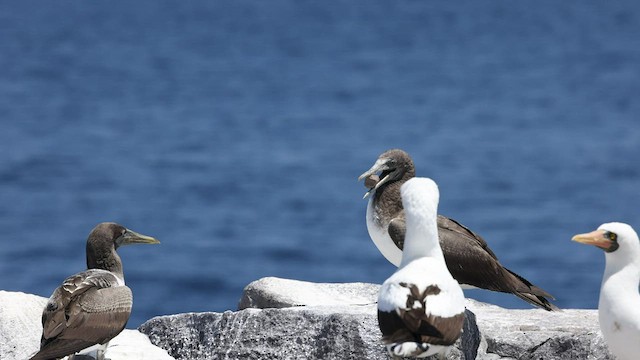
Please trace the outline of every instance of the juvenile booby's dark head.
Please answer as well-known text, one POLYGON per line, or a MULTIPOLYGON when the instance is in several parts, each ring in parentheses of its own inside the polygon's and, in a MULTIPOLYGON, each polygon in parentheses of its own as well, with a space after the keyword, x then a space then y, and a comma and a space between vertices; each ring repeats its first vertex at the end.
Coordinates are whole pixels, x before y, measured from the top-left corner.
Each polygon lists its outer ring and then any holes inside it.
POLYGON ((358 177, 358 182, 366 178, 365 184, 370 190, 363 196, 366 198, 373 191, 379 188, 384 184, 400 180, 400 179, 404 178, 408 179, 415 176, 415 171, 413 162, 410 156, 404 151, 400 149, 391 149, 380 155, 377 160, 371 168, 358 177), (377 174, 380 171, 379 181, 373 181, 371 177, 377 174))
POLYGON ((116 250, 119 246, 131 244, 159 244, 160 242, 156 239, 152 237, 140 234, 131 230, 130 230, 119 224, 110 222, 106 222, 97 225, 90 234, 88 240, 88 244, 90 243, 99 244, 106 247, 112 245, 116 250))
POLYGON ((120 261, 115 251, 119 246, 131 244, 160 244, 158 240, 152 237, 140 234, 128 229, 123 226, 116 223, 106 222, 97 225, 91 232, 87 240, 86 250, 87 256, 87 264, 88 268, 101 268, 111 271, 111 267, 121 267, 120 261))

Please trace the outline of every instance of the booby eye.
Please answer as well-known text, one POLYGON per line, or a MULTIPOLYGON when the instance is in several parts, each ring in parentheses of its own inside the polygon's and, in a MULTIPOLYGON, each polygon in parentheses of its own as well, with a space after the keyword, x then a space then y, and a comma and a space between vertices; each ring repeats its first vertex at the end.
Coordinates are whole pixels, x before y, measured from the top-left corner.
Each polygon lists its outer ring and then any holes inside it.
POLYGON ((620 246, 618 242, 617 241, 617 234, 609 231, 605 231, 604 236, 609 239, 611 243, 608 248, 604 249, 606 253, 610 253, 616 251, 619 247, 620 246))

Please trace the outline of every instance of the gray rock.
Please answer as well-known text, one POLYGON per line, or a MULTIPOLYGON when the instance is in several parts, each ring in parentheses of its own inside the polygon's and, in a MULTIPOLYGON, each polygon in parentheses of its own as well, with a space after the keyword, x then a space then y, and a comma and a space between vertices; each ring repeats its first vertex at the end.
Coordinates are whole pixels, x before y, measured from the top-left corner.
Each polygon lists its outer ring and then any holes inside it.
MULTIPOLYGON (((42 331, 41 318, 42 311, 47 302, 47 298, 34 295, 17 292, 0 291, 0 360, 24 360, 35 353, 39 348, 42 331)), ((105 356, 113 360, 126 360, 130 359, 143 360, 173 360, 166 351, 151 344, 147 336, 136 330, 126 330, 110 341, 105 356)), ((89 348, 79 353, 87 356, 77 358, 91 359, 95 358, 95 348, 89 348)))
POLYGON ((316 283, 272 277, 267 277, 255 281, 246 286, 244 290, 238 306, 239 311, 246 308, 278 308, 298 306, 313 306, 364 305, 376 303, 379 289, 379 285, 364 283, 316 283))
MULTIPOLYGON (((246 309, 235 312, 182 314, 154 318, 142 325, 139 330, 147 334, 153 343, 165 349, 177 359, 390 359, 379 342, 381 335, 378 328, 375 302, 378 286, 371 284, 319 284, 273 278, 267 278, 248 284, 239 306, 246 309), (265 309, 252 309, 248 307, 262 307, 265 309)), ((561 312, 549 312, 537 309, 525 310, 509 310, 468 299, 464 333, 449 356, 450 360, 465 359, 614 359, 607 349, 599 330, 596 310, 565 310, 561 312)))
POLYGON ((375 305, 364 306, 334 306, 296 307, 276 309, 246 309, 235 312, 215 313, 192 313, 152 318, 138 329, 147 334, 153 343, 167 350, 175 359, 385 359, 386 355, 381 347, 377 343, 380 333, 377 327, 377 319, 370 315, 375 312, 375 305))
MULTIPOLYGON (((154 318, 142 325, 139 331, 127 330, 111 341, 106 355, 113 359, 189 359, 389 359, 379 341, 381 336, 377 325, 376 308, 378 284, 321 284, 274 278, 264 278, 248 285, 240 302, 241 311, 220 313, 188 313, 154 318), (149 339, 170 353, 150 345, 149 339)), ((468 299, 464 332, 449 356, 450 360, 467 359, 615 359, 609 353, 599 330, 596 310, 567 310, 552 313, 537 309, 525 310, 509 310, 468 299)), ((46 298, 20 293, 0 291, 0 359, 18 359, 23 360, 38 349, 41 330, 40 317, 46 298)), ((91 355, 91 349, 82 352, 91 355)))
MULTIPOLYGON (((235 312, 215 313, 194 313, 157 317, 150 320, 142 325, 139 330, 148 335, 152 343, 165 349, 176 359, 352 359, 385 360, 389 358, 384 348, 379 342, 381 335, 377 324, 376 305, 353 306, 304 306, 285 308, 259 309, 246 309, 235 312)), ((454 349, 448 359, 456 360, 466 358, 462 350, 454 349)), ((467 343, 480 343, 478 340, 465 335, 461 340, 467 343)), ((469 359, 474 358, 477 346, 466 352, 469 359)), ((467 323, 471 327, 475 326, 473 320, 467 323)), ((478 333, 468 330, 464 335, 478 333)))
POLYGON ((615 359, 608 350, 599 328, 597 310, 565 310, 558 312, 548 312, 540 309, 522 310, 506 309, 468 299, 467 304, 467 309, 476 315, 480 342, 478 354, 480 359, 578 359, 582 360, 615 359))

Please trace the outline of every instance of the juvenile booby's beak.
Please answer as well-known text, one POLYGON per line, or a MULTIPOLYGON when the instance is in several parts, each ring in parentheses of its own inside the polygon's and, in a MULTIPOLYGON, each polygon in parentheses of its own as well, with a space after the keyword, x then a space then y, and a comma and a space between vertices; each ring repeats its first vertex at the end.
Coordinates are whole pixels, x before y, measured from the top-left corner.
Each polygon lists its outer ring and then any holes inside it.
POLYGON ((590 233, 578 234, 572 237, 572 240, 581 243, 589 245, 593 245, 598 247, 604 250, 610 250, 614 245, 614 241, 606 237, 606 231, 602 230, 596 230, 590 233))
POLYGON ((139 244, 159 244, 160 242, 156 239, 152 237, 141 234, 128 229, 126 229, 125 233, 117 239, 118 245, 139 244))
MULTIPOLYGON (((384 158, 378 159, 372 167, 358 177, 358 182, 366 178, 379 172, 383 172, 389 170, 391 170, 388 164, 391 159, 384 158)), ((391 176, 394 172, 390 172, 381 179, 372 187, 370 187, 368 191, 364 194, 363 199, 364 199, 370 195, 370 193, 378 188, 383 184, 391 180, 391 176)), ((365 180, 365 184, 367 183, 365 180)))

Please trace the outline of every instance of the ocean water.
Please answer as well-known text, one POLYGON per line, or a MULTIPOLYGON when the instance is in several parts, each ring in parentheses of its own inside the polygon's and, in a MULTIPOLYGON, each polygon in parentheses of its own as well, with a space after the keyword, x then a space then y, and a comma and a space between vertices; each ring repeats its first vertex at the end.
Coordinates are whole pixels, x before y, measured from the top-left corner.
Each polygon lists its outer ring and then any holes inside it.
MULTIPOLYGON (((152 316, 194 311, 233 311, 246 283, 271 275, 318 282, 383 282, 394 270, 371 243, 366 230, 364 185, 355 181, 385 149, 399 147, 413 155, 418 175, 435 178, 441 189, 440 213, 452 217, 484 236, 503 264, 556 296, 558 307, 595 309, 604 263, 602 251, 569 241, 573 234, 592 230, 605 221, 624 221, 640 230, 640 36, 640 6, 635 2, 522 2, 273 1, 2 2, 0 10, 0 289, 48 296, 65 277, 85 268, 84 248, 87 235, 98 222, 114 221, 160 240, 162 245, 121 247, 127 282, 134 292, 134 310, 128 327, 135 327, 152 316)), ((510 295, 473 290, 467 296, 514 309, 530 306, 510 295)))

